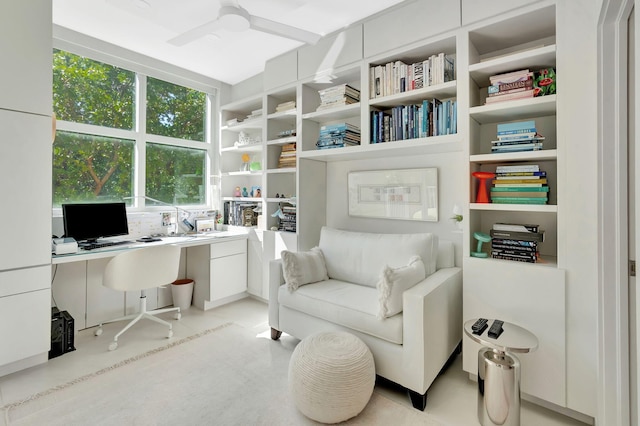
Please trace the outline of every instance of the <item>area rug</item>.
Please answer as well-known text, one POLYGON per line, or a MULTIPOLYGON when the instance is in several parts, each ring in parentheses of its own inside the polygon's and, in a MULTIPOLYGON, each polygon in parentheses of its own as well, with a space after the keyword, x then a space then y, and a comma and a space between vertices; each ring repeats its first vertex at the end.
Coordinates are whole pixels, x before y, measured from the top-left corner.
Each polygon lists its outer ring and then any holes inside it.
MULTIPOLYGON (((319 424, 303 416, 295 407, 288 393, 287 378, 288 365, 292 349, 281 342, 258 336, 241 326, 230 323, 175 342, 48 390, 2 407, 1 412, 7 425, 272 425, 312 425, 319 424)), ((441 425, 427 414, 400 404, 375 392, 361 414, 342 424, 375 425, 441 425)))

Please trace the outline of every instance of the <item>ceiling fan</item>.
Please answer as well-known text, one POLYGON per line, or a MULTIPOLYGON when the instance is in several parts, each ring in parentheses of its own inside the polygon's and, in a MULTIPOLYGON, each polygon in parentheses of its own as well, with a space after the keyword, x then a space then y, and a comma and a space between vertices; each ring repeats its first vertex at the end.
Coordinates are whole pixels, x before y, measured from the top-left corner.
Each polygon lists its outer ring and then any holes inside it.
POLYGON ((219 29, 224 29, 230 31, 239 32, 251 29, 299 41, 313 45, 317 43, 322 36, 302 29, 260 17, 251 14, 237 3, 222 0, 217 18, 187 31, 167 41, 176 46, 182 46, 214 32, 219 29))

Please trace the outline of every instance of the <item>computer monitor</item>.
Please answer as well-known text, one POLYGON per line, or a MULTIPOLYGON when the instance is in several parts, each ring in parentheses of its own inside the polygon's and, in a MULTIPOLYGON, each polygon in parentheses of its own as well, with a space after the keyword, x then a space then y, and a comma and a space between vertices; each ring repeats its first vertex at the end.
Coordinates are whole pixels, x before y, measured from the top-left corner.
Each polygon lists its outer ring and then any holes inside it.
POLYGON ((85 240, 93 242, 100 238, 114 236, 125 235, 129 233, 125 204, 124 202, 113 202, 109 203, 92 203, 62 204, 63 219, 65 236, 74 238, 77 242, 85 240))

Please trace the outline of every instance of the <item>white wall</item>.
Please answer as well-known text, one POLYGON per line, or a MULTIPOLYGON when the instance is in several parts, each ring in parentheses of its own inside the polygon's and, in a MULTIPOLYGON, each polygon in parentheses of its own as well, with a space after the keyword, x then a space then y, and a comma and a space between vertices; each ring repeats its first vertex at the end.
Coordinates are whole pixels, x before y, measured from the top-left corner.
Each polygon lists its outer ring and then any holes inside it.
POLYGON ((327 226, 364 232, 403 233, 411 233, 428 232, 437 234, 439 238, 453 241, 456 247, 456 264, 461 266, 462 242, 462 234, 456 231, 455 225, 451 219, 454 204, 463 205, 466 197, 464 193, 464 160, 461 152, 453 153, 407 157, 337 162, 329 163, 327 167, 327 204, 326 208, 327 226), (438 222, 431 222, 404 220, 350 217, 348 213, 348 196, 347 179, 349 171, 392 169, 425 168, 434 167, 438 169, 438 222))

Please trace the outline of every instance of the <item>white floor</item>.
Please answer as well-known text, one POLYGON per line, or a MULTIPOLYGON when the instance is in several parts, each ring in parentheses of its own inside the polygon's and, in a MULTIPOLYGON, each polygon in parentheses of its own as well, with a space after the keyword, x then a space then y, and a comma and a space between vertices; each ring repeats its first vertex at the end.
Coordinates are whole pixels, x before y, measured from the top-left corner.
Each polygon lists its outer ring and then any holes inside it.
MULTIPOLYGON (((94 329, 83 330, 75 338, 76 351, 70 352, 41 365, 0 378, 0 406, 25 398, 33 394, 65 383, 73 379, 109 366, 167 343, 166 333, 159 324, 145 320, 137 324, 120 337, 118 350, 109 352, 107 348, 113 336, 123 327, 123 323, 105 325, 103 336, 94 337, 94 329)), ((476 408, 476 383, 470 380, 467 373, 462 371, 461 354, 450 367, 434 383, 428 393, 426 411, 446 425, 477 425, 476 408)), ((232 322, 259 333, 268 333, 267 307, 265 303, 249 298, 204 312, 193 307, 184 312, 181 321, 173 321, 174 336, 173 341, 228 322, 232 322)), ((585 424, 528 402, 522 401, 521 426, 585 425, 585 424)), ((385 383, 376 387, 382 394, 406 406, 411 407, 409 399, 405 392, 385 383)), ((283 339, 291 339, 292 348, 297 341, 287 335, 283 339)), ((4 418, 0 418, 0 426, 6 426, 4 418)), ((87 424, 93 424, 92 419, 87 419, 87 424)), ((167 314, 167 320, 171 320, 171 314, 167 314)), ((250 425, 251 419, 246 420, 250 425)))

